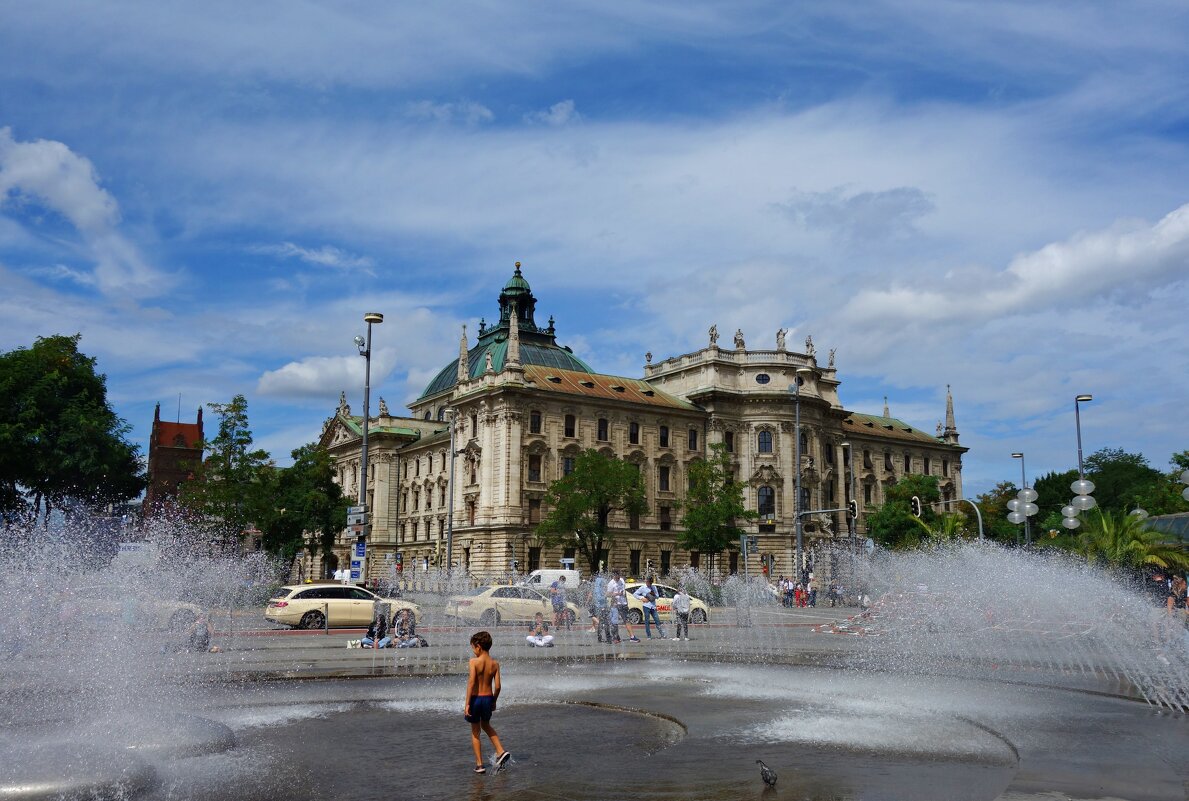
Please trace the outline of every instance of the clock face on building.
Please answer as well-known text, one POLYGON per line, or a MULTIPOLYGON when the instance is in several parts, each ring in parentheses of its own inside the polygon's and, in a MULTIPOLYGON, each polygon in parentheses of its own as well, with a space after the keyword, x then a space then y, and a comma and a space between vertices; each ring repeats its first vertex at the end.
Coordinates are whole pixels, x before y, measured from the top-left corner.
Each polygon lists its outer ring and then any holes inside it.
POLYGON ((769 383, 770 379, 769 375, 765 373, 760 373, 755 376, 756 382, 760 384, 765 384, 769 383))

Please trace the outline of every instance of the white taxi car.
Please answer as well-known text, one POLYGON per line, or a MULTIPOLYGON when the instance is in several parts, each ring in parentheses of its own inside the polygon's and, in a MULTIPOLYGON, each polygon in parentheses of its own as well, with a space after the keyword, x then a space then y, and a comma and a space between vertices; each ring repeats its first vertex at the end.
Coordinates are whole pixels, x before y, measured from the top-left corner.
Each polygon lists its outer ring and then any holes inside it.
MULTIPOLYGON (((469 594, 453 596, 446 600, 445 615, 462 621, 476 622, 484 626, 496 626, 503 622, 514 622, 527 623, 533 620, 536 613, 542 613, 546 621, 553 623, 553 612, 550 600, 540 592, 525 586, 497 585, 479 586, 469 594)), ((571 625, 579 619, 580 611, 578 606, 572 602, 567 602, 565 612, 571 625)))
POLYGON ((415 603, 395 598, 384 598, 358 586, 338 584, 303 584, 282 586, 276 596, 269 601, 264 614, 265 620, 297 628, 316 629, 327 627, 367 627, 372 619, 376 602, 386 602, 393 613, 393 625, 400 611, 408 609, 416 620, 421 611, 415 603))
MULTIPOLYGON (((662 621, 670 621, 674 619, 672 611, 672 600, 677 590, 671 586, 654 583, 652 585, 657 593, 656 603, 658 615, 662 621)), ((633 625, 641 623, 643 619, 643 602, 633 595, 640 587, 644 586, 644 582, 635 582, 626 584, 626 589, 628 605, 628 620, 633 625)), ((691 596, 690 611, 690 622, 699 624, 709 621, 709 606, 701 600, 691 596)))

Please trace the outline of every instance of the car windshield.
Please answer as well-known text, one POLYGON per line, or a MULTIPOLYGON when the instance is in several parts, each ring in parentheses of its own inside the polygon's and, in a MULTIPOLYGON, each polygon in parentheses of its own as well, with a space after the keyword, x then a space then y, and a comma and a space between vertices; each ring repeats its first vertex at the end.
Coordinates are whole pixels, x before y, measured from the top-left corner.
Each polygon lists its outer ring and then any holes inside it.
POLYGON ((493 588, 490 586, 479 586, 468 593, 468 595, 473 596, 480 595, 493 588))

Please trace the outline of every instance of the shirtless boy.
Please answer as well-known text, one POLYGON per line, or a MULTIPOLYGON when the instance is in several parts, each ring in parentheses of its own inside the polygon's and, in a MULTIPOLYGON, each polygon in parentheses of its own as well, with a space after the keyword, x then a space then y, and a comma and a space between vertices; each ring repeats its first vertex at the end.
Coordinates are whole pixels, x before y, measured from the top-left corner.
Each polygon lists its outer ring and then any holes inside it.
POLYGON ((490 724, 490 718, 495 709, 501 687, 499 662, 491 658, 489 653, 492 643, 492 636, 486 631, 480 631, 471 637, 470 643, 474 656, 469 663, 469 673, 464 710, 464 717, 471 725, 472 744, 476 763, 474 771, 477 775, 487 772, 482 761, 480 730, 486 733, 496 750, 496 770, 502 770, 511 755, 504 749, 495 730, 490 724))

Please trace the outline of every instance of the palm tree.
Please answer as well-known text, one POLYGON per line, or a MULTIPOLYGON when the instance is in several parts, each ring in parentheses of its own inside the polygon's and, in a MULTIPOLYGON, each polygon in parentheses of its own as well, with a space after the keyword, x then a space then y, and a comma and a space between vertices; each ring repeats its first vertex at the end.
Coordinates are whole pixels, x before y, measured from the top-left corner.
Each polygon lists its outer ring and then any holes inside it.
POLYGON ((932 526, 917 517, 912 518, 921 529, 924 537, 915 544, 925 543, 934 544, 970 537, 970 534, 966 527, 966 516, 960 513, 938 515, 932 526))
POLYGON ((1098 510, 1097 515, 1090 516, 1077 536, 1061 538, 1066 547, 1083 556, 1089 561, 1101 563, 1116 569, 1141 569, 1147 567, 1167 569, 1189 569, 1189 553, 1181 541, 1168 539, 1165 534, 1147 527, 1143 519, 1120 511, 1116 512, 1098 510))

